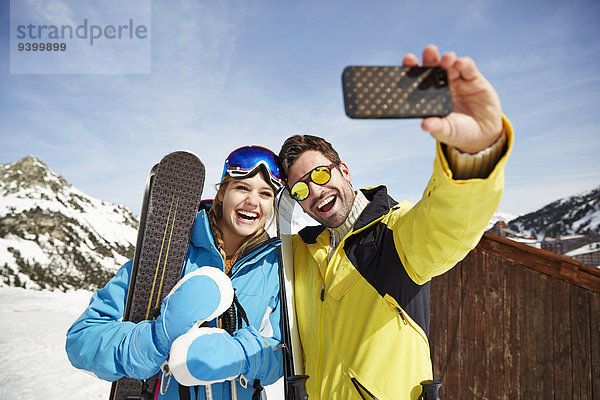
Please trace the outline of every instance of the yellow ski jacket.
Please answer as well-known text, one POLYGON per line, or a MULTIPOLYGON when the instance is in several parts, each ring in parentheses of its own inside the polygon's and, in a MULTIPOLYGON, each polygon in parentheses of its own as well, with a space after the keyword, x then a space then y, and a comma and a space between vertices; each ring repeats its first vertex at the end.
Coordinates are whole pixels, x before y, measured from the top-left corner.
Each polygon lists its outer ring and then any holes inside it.
POLYGON ((362 190, 370 202, 359 217, 352 230, 339 244, 329 260, 330 232, 322 226, 305 228, 293 238, 296 307, 299 331, 305 357, 305 371, 308 376, 307 391, 311 400, 326 399, 416 399, 421 392, 420 382, 433 377, 428 339, 430 279, 451 269, 476 246, 499 203, 504 184, 504 167, 513 142, 513 131, 506 118, 504 122, 508 138, 508 149, 487 179, 454 180, 440 144, 438 142, 433 174, 420 201, 415 205, 408 202, 396 203, 383 186, 362 190))

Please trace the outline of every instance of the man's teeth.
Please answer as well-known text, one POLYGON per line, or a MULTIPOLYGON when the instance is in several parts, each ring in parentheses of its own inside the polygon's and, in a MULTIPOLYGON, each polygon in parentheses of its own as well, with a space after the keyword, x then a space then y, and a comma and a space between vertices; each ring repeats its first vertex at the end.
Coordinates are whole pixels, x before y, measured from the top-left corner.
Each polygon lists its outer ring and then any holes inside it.
POLYGON ((240 215, 241 216, 248 219, 256 219, 258 216, 258 214, 253 212, 242 210, 238 211, 238 212, 240 215))
POLYGON ((333 195, 325 199, 320 203, 317 206, 318 209, 321 209, 326 205, 335 199, 335 195, 334 197, 333 195))

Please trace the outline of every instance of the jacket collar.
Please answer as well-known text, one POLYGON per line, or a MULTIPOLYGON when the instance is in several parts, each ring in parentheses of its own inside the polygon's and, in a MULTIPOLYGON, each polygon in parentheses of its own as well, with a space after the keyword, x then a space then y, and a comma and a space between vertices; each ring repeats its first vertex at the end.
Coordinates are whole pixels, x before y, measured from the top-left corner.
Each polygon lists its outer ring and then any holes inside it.
POLYGON ((257 257, 257 256, 262 257, 274 250, 283 242, 277 238, 270 238, 266 234, 266 239, 249 248, 245 249, 239 259, 235 263, 230 273, 232 275, 236 273, 242 266, 247 264, 251 260, 257 257))
POLYGON ((361 189, 361 191, 369 201, 369 203, 358 218, 354 226, 354 230, 360 229, 375 220, 385 215, 398 203, 388 195, 387 188, 382 185, 376 187, 361 189))
POLYGON ((195 246, 210 249, 216 249, 216 247, 212 233, 210 227, 210 222, 206 210, 202 209, 197 213, 192 232, 190 239, 195 246))

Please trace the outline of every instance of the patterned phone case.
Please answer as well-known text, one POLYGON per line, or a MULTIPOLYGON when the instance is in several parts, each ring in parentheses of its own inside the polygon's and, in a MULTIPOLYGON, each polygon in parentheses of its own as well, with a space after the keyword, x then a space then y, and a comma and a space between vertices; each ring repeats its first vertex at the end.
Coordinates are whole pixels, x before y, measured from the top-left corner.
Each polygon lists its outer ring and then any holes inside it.
POLYGON ((421 118, 433 116, 447 116, 452 110, 452 101, 446 71, 439 67, 366 66, 350 66, 345 68, 342 76, 345 110, 348 117, 366 119, 373 118, 377 119, 386 118, 421 118))

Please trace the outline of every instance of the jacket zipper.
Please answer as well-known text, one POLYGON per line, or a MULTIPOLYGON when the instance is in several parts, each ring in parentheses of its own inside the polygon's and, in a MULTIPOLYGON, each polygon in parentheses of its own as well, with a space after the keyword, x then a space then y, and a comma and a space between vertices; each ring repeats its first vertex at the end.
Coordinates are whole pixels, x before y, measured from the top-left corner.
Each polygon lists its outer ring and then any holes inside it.
POLYGON ((326 285, 323 282, 321 290, 321 311, 319 327, 319 362, 317 368, 317 376, 318 388, 317 392, 320 399, 321 391, 321 378, 323 358, 323 335, 324 313, 325 306, 324 299, 324 294, 326 285))
POLYGON ((404 325, 408 325, 408 323, 404 316, 402 311, 399 307, 395 307, 401 318, 404 324, 404 325))

